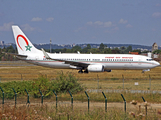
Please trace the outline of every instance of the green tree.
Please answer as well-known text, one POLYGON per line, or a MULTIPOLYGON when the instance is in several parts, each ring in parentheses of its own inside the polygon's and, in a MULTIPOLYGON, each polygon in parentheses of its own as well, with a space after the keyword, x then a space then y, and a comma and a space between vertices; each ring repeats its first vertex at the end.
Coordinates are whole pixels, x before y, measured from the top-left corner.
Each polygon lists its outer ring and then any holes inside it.
POLYGON ((105 54, 111 54, 112 52, 113 51, 109 48, 105 48, 104 51, 105 54))
POLYGON ((68 48, 63 48, 62 51, 62 53, 66 53, 67 49, 68 48))
POLYGON ((153 51, 153 54, 160 54, 161 52, 161 50, 157 50, 153 51))
POLYGON ((148 53, 150 51, 145 50, 143 51, 141 52, 143 53, 148 53))
POLYGON ((6 48, 4 46, 4 48, 0 50, 0 60, 4 61, 11 60, 9 61, 16 60, 17 60, 15 56, 13 55, 2 53, 3 52, 10 53, 14 53, 18 50, 16 48, 16 50, 12 47, 14 46, 10 46, 6 48))
POLYGON ((15 53, 15 48, 14 50, 13 46, 10 46, 6 48, 6 52, 11 53, 15 53))
POLYGON ((91 45, 89 44, 87 44, 87 47, 83 48, 82 51, 84 53, 88 53, 91 48, 91 45))
POLYGON ((117 48, 113 49, 112 50, 112 54, 120 54, 122 52, 117 48))
POLYGON ((91 53, 95 54, 100 53, 99 49, 95 48, 91 48, 90 51, 91 53))
POLYGON ((124 54, 126 49, 126 47, 122 46, 121 45, 120 52, 122 54, 124 54))
POLYGON ((77 45, 78 46, 75 46, 71 49, 72 53, 77 53, 77 51, 81 52, 82 51, 81 47, 77 45))
POLYGON ((71 49, 67 49, 66 52, 67 53, 71 53, 71 49))
POLYGON ((101 51, 104 50, 105 46, 103 43, 101 43, 99 48, 101 51))
POLYGON ((87 49, 91 49, 91 45, 89 44, 87 44, 87 49))
POLYGON ((128 46, 125 51, 125 53, 128 53, 132 51, 132 46, 128 46))

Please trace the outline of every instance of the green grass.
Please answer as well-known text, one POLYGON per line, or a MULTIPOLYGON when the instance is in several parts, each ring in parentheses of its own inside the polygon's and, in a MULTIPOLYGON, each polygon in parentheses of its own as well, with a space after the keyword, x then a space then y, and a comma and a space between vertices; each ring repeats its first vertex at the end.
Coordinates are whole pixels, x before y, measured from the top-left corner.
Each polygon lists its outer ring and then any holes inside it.
MULTIPOLYGON (((132 80, 147 80, 149 79, 149 75, 151 76, 152 80, 156 80, 161 79, 161 69, 160 67, 156 67, 158 68, 151 69, 151 71, 143 73, 142 72, 141 70, 112 70, 112 72, 91 73, 87 74, 78 74, 78 70, 63 69, 64 74, 66 72, 70 72, 76 75, 77 78, 81 80, 98 80, 96 79, 105 80, 122 80, 123 76, 124 77, 126 81, 127 79, 132 80)), ((49 78, 54 79, 56 76, 58 72, 62 71, 61 69, 56 69, 44 67, 38 66, 17 66, 19 67, 11 66, 7 66, 5 67, 0 67, 1 72, 0 73, 1 79, 6 78, 8 82, 10 78, 21 79, 21 74, 24 81, 25 80, 30 80, 38 77, 40 73, 41 74, 46 74, 49 78)))
MULTIPOLYGON (((22 67, 0 67, 1 72, 0 73, 1 82, 15 81, 19 81, 23 80, 25 81, 32 80, 38 78, 40 74, 46 75, 50 80, 56 79, 56 77, 58 74, 58 72, 64 71, 62 72, 67 73, 69 72, 75 75, 76 78, 78 78, 78 82, 86 89, 98 89, 102 91, 105 91, 105 89, 114 90, 114 89, 123 90, 123 76, 124 78, 124 89, 127 90, 153 90, 160 91, 161 89, 161 84, 160 79, 161 81, 161 67, 159 67, 155 68, 148 72, 142 73, 141 70, 112 70, 112 72, 108 73, 109 72, 98 73, 80 74, 76 73, 79 71, 75 70, 63 69, 64 70, 59 69, 55 69, 37 66, 26 66, 22 67), (151 78, 151 85, 150 87, 149 80, 149 74, 151 78), (134 85, 135 82, 138 82, 139 85, 134 85)), ((154 94, 154 97, 150 98, 148 94, 136 94, 140 98, 142 95, 147 96, 146 98, 152 102, 156 102, 154 101, 160 102, 160 98, 158 94, 154 94), (151 98, 155 98, 155 100, 153 99, 151 98)), ((122 98, 118 97, 119 95, 120 97, 120 93, 108 93, 108 96, 112 96, 109 99, 109 101, 121 101, 122 98)), ((126 99, 130 98, 129 101, 130 101, 136 97, 131 97, 135 94, 128 93, 126 99)), ((85 95, 84 93, 80 93, 81 96, 85 95)), ((104 99, 102 97, 101 101, 104 99)), ((101 93, 99 94, 102 96, 101 93)))
POLYGON ((98 88, 103 90, 104 89, 118 89, 123 90, 123 86, 124 88, 124 90, 161 90, 161 84, 160 80, 151 80, 151 82, 148 80, 129 80, 125 79, 124 81, 124 85, 123 82, 123 80, 98 80, 100 81, 96 80, 91 80, 83 81, 81 80, 79 81, 82 85, 83 86, 88 89, 98 89, 98 88), (139 85, 135 85, 136 81, 138 84, 139 85))
POLYGON ((73 70, 65 69, 64 70, 48 68, 44 67, 36 66, 27 66, 25 67, 0 67, 1 72, 0 73, 0 81, 2 82, 15 81, 28 80, 32 80, 38 78, 40 74, 46 75, 50 80, 55 79, 58 73, 58 72, 62 71, 65 73, 69 72, 75 75, 76 78, 78 78, 79 82, 83 84, 82 85, 88 89, 96 89, 99 87, 100 90, 101 89, 123 89, 123 76, 124 78, 124 89, 130 90, 129 89, 149 90, 151 86, 151 90, 161 90, 160 85, 161 87, 161 81, 160 83, 161 77, 161 69, 160 67, 152 69, 151 71, 143 73, 142 74, 140 70, 126 70, 128 71, 120 70, 114 70, 110 73, 105 72, 101 73, 77 74, 78 71, 77 70, 73 70), (151 78, 151 85, 150 87, 149 80, 149 74, 151 78), (135 82, 138 82, 139 84, 138 86, 134 85, 135 82), (99 86, 98 85, 98 79, 99 81, 99 86))

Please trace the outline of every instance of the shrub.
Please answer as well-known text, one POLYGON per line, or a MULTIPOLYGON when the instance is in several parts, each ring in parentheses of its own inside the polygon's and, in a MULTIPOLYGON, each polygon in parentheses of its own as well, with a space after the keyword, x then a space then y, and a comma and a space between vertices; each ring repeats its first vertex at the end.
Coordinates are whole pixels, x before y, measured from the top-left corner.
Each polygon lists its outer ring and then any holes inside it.
POLYGON ((69 91, 73 93, 76 93, 82 91, 83 89, 79 83, 78 84, 78 79, 74 76, 75 75, 69 72, 65 74, 64 74, 62 70, 60 73, 59 71, 57 78, 56 76, 56 80, 52 81, 53 88, 52 86, 52 88, 57 92, 65 92, 69 91))
MULTIPOLYGON (((55 80, 50 81, 47 77, 46 75, 41 75, 36 79, 32 81, 21 81, 15 82, 17 81, 2 83, 0 83, 0 86, 3 90, 5 94, 5 98, 12 99, 14 98, 14 93, 12 88, 14 88, 16 92, 19 96, 22 95, 26 95, 25 89, 27 90, 29 94, 35 96, 33 97, 37 98, 41 96, 39 91, 40 89, 45 98, 48 98, 52 96, 53 92, 52 90, 55 90, 57 92, 66 92, 70 90, 70 92, 75 93, 76 93, 83 90, 83 89, 79 83, 78 84, 77 79, 72 73, 68 73, 64 74, 63 72, 60 72, 55 80)), ((0 98, 2 98, 2 93, 0 89, 0 98)))
POLYGON ((32 91, 35 98, 36 96, 36 98, 41 96, 39 90, 41 90, 41 91, 45 98, 46 97, 50 97, 52 95, 52 91, 50 91, 51 85, 49 80, 46 75, 40 75, 39 78, 34 80, 32 84, 32 91))

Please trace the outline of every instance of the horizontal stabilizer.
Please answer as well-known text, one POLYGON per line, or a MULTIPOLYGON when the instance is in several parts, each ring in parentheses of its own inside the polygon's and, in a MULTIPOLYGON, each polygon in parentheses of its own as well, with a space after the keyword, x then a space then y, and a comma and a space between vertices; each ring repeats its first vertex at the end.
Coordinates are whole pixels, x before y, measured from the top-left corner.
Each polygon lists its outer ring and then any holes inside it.
POLYGON ((17 57, 27 58, 26 57, 28 56, 26 55, 22 55, 14 53, 13 53, 1 52, 3 53, 13 55, 17 57))

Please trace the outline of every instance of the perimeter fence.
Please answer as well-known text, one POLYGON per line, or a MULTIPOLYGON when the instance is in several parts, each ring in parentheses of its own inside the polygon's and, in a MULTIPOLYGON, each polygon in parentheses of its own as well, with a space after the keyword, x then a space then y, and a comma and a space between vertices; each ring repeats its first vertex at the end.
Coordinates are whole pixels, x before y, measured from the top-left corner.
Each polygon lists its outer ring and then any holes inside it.
MULTIPOLYGON (((118 103, 122 104, 122 106, 118 106, 116 107, 108 105, 111 103, 108 103, 108 97, 105 96, 109 94, 105 94, 103 91, 99 94, 102 94, 102 97, 104 97, 104 101, 105 102, 101 101, 102 105, 100 105, 100 101, 96 101, 90 98, 90 95, 85 91, 84 95, 86 95, 81 99, 73 97, 72 93, 69 91, 68 90, 69 97, 64 97, 57 95, 55 91, 53 90, 54 95, 49 99, 44 96, 40 89, 39 90, 41 97, 32 99, 29 98, 31 97, 26 89, 25 88, 26 96, 26 100, 19 95, 17 93, 13 87, 13 93, 7 94, 6 95, 2 88, 0 88, 1 90, 1 97, 0 97, 2 100, 1 104, 3 109, 4 107, 2 106, 7 105, 18 107, 24 105, 30 106, 31 105, 40 105, 47 104, 54 107, 56 110, 61 106, 70 106, 71 110, 74 110, 79 103, 79 106, 84 105, 85 105, 86 109, 89 112, 92 106, 97 106, 98 103, 99 108, 103 108, 105 112, 112 109, 113 108, 122 109, 126 114, 126 112, 135 111, 135 113, 143 113, 147 116, 152 114, 156 114, 156 108, 151 107, 149 103, 147 103, 145 98, 143 96, 139 99, 142 99, 142 103, 137 105, 137 101, 132 100, 132 102, 128 103, 127 104, 126 99, 123 94, 121 94, 117 97, 120 97, 122 100, 118 103), (15 96, 9 99, 5 99, 10 95, 15 96), (134 110, 138 105, 139 110, 134 110)), ((130 114, 134 114, 133 112, 130 114)))
MULTIPOLYGON (((100 100, 92 99, 90 99, 90 96, 85 90, 86 99, 85 97, 84 95, 81 99, 79 98, 73 98, 72 92, 68 91, 69 93, 69 97, 66 97, 58 96, 54 90, 53 89, 53 94, 54 92, 55 96, 51 96, 50 99, 47 97, 43 96, 43 94, 39 88, 39 92, 41 96, 36 98, 33 98, 35 97, 29 95, 28 91, 25 88, 26 96, 26 101, 24 96, 22 97, 19 93, 18 95, 14 88, 13 89, 12 87, 13 91, 14 92, 6 94, 0 86, 1 92, 1 93, 0 97, 2 101, 1 103, 2 105, 6 104, 15 105, 20 104, 41 103, 41 104, 49 102, 51 103, 55 102, 56 106, 56 108, 58 103, 61 104, 71 104, 72 110, 73 108, 73 106, 74 100, 78 102, 79 100, 82 103, 87 101, 88 105, 87 104, 88 108, 89 111, 90 107, 90 100, 93 102, 100 102, 100 100), (72 102, 69 102, 70 101, 72 102)), ((103 91, 100 93, 100 95, 101 93, 104 98, 105 104, 105 111, 107 111, 107 98, 104 92, 103 91)), ((124 103, 124 110, 126 113, 126 101, 124 96, 122 95, 124 94, 120 94, 120 99, 122 96, 122 99, 124 103)), ((145 102, 146 102, 143 96, 142 98, 144 103, 145 102)), ((103 102, 102 100, 101 102, 103 102)))

